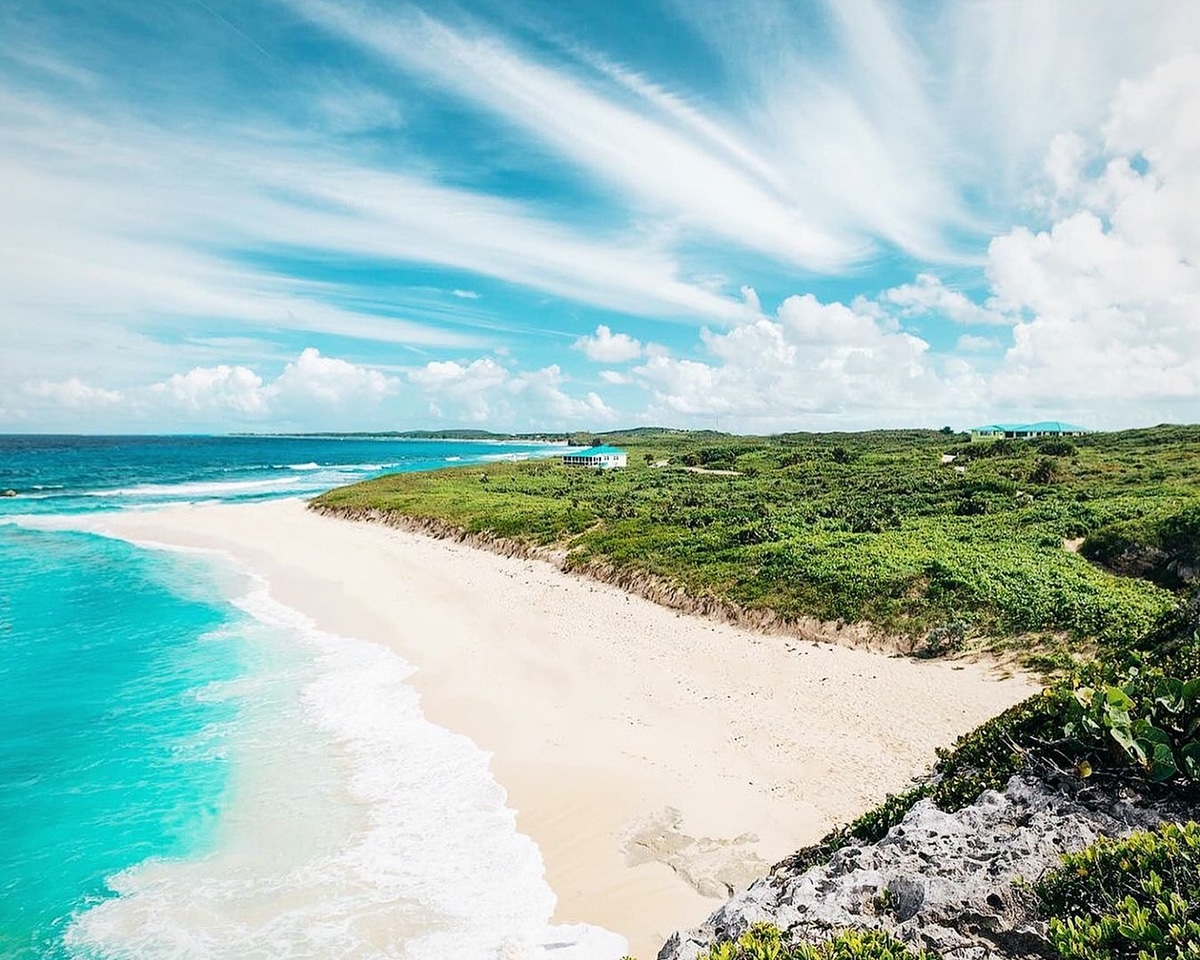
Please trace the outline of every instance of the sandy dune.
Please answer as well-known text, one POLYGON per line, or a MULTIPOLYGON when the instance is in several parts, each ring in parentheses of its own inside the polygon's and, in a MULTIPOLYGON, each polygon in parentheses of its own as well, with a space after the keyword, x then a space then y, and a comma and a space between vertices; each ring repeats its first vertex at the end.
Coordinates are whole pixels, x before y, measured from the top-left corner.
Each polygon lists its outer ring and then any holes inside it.
POLYGON ((308 614, 326 631, 387 643, 418 668, 414 679, 429 719, 470 737, 493 754, 492 769, 518 813, 518 824, 542 849, 561 922, 587 921, 623 933, 643 960, 651 958, 670 931, 700 922, 734 886, 746 883, 772 863, 908 783, 931 763, 935 749, 1033 691, 1025 678, 1002 678, 982 665, 921 662, 754 633, 673 612, 609 586, 564 574, 544 562, 510 558, 386 527, 320 517, 294 501, 184 507, 106 518, 106 529, 125 538, 223 550, 267 578, 275 598, 308 614))

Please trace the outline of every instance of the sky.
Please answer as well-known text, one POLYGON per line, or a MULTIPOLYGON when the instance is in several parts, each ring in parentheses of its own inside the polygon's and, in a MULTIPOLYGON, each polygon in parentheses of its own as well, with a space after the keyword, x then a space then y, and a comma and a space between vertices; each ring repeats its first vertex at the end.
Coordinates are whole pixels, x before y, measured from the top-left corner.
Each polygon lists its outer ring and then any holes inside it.
POLYGON ((760 433, 1061 419, 1098 429, 1200 420, 1200 10, 1192 0, 474 0, 470 3, 331 0, 0 0, 0 432, 191 432, 365 430, 472 427, 502 431, 610 429, 648 424, 760 433))

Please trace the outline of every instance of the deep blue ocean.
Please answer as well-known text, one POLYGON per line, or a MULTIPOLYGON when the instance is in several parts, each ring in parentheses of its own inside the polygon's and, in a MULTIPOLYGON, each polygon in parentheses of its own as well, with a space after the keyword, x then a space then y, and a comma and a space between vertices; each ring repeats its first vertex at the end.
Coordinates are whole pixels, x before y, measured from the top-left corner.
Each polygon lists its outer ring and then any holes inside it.
POLYGON ((104 511, 153 509, 164 504, 303 496, 377 474, 547 454, 545 445, 346 439, 230 437, 0 437, 0 491, 17 491, 0 499, 0 959, 12 960, 292 957, 441 957, 495 956, 494 944, 547 922, 554 900, 540 877, 540 854, 515 828, 481 753, 467 740, 426 724, 405 679, 410 670, 398 657, 357 641, 320 635, 303 617, 271 601, 263 582, 205 556, 145 549, 86 529, 104 511), (491 859, 472 889, 443 866, 482 851, 491 859))

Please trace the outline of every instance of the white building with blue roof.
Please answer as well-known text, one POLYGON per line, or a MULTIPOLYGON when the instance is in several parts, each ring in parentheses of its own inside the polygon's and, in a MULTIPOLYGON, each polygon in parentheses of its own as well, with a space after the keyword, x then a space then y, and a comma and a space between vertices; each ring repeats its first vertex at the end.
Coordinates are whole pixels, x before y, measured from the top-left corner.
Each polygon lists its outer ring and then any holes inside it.
POLYGON ((627 452, 611 446, 602 445, 568 453, 561 458, 564 465, 605 469, 623 468, 627 466, 627 452))

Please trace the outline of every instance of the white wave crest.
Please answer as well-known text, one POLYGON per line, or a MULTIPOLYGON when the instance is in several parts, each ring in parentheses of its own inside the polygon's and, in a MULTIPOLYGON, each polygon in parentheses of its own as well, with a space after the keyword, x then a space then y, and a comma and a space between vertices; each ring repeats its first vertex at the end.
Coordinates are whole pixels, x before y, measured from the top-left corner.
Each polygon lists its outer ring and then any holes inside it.
MULTIPOLYGON (((515 815, 488 769, 488 756, 469 739, 428 722, 421 713, 418 695, 406 681, 414 669, 394 653, 376 644, 323 633, 306 616, 273 600, 262 584, 236 602, 283 653, 265 656, 265 680, 247 688, 247 730, 238 738, 232 807, 222 815, 216 850, 195 860, 146 862, 111 879, 116 897, 77 916, 67 940, 82 953, 142 960, 251 960, 286 957, 409 960, 616 960, 628 950, 623 938, 594 926, 549 926, 555 903, 536 844, 516 830, 515 815)), ((221 696, 239 688, 229 684, 208 693, 221 696)))

